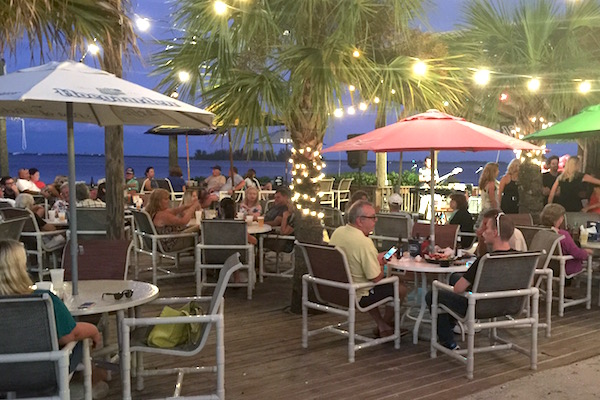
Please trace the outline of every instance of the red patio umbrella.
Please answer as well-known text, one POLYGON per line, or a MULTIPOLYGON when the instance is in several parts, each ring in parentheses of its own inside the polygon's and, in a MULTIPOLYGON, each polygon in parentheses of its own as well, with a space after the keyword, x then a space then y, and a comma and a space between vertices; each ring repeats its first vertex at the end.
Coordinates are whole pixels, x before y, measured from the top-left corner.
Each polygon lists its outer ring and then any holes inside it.
MULTIPOLYGON (((430 110, 424 113, 405 118, 396 123, 383 127, 362 135, 336 144, 323 150, 323 153, 342 151, 367 150, 378 152, 420 151, 427 150, 431 151, 431 159, 435 162, 436 150, 474 151, 497 150, 542 150, 542 148, 532 144, 500 133, 488 128, 469 122, 462 118, 443 113, 437 110, 430 110)), ((432 187, 431 194, 431 216, 435 215, 434 192, 432 187)), ((431 241, 435 244, 434 228, 435 218, 431 218, 431 241)), ((435 182, 434 175, 434 168, 432 168, 431 182, 435 182)))

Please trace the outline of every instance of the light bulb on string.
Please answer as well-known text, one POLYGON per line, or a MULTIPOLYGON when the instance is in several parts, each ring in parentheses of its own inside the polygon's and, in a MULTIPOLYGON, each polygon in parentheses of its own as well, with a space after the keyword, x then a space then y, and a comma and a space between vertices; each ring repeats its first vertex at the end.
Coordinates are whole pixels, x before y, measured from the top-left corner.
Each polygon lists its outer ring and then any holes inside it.
POLYGON ((473 78, 476 84, 480 86, 484 86, 488 84, 490 80, 490 71, 486 69, 480 69, 474 74, 473 78))
POLYGON ((578 91, 583 94, 584 94, 588 93, 591 89, 591 84, 588 80, 581 82, 578 87, 578 91))
POLYGON ((427 71, 427 65, 424 61, 418 60, 413 66, 412 70, 415 75, 420 76, 425 76, 425 75, 427 71))
POLYGON ((534 92, 538 91, 541 85, 539 78, 533 78, 529 80, 527 84, 527 87, 529 91, 534 92))

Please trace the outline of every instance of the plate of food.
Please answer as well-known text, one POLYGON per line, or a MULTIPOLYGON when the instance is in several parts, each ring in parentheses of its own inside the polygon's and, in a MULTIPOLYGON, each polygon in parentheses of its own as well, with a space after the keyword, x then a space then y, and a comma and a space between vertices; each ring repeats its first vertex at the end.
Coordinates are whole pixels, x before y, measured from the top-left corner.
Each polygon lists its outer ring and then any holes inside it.
POLYGON ((425 253, 424 258, 428 263, 437 264, 448 267, 449 266, 455 261, 455 259, 454 255, 450 255, 443 253, 429 253, 431 254, 426 254, 425 253))

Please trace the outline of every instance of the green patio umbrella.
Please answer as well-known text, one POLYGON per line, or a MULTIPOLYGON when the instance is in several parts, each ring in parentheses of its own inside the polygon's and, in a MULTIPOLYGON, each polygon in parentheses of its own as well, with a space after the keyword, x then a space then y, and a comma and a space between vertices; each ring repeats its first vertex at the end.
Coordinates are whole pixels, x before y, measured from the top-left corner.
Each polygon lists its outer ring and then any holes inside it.
POLYGON ((524 140, 545 140, 554 142, 565 141, 572 141, 579 139, 600 135, 600 104, 589 106, 579 113, 549 127, 524 137, 524 140))

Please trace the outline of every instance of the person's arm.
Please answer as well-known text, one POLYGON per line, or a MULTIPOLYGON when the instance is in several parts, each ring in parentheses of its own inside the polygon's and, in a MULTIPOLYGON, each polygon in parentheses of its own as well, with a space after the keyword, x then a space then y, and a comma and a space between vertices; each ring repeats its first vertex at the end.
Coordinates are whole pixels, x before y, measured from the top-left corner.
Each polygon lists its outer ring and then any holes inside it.
POLYGON ((600 185, 600 179, 598 179, 588 174, 584 174, 582 181, 596 185, 600 185))
POLYGON ((590 200, 587 206, 582 209, 582 212, 588 212, 597 208, 600 207, 600 197, 595 196, 595 194, 592 194, 591 198, 590 196, 590 200), (594 200, 593 202, 591 201, 594 200))
POLYGON ((237 184, 234 188, 235 191, 239 191, 243 189, 246 183, 245 180, 242 179, 240 183, 237 184))
POLYGON ((96 326, 92 324, 84 322, 78 322, 75 327, 70 333, 59 338, 59 344, 61 347, 67 345, 65 344, 75 341, 79 341, 88 338, 92 339, 94 348, 101 344, 101 336, 96 326))
POLYGON ((583 249, 578 246, 574 241, 569 233, 561 230, 560 234, 561 234, 565 237, 561 241, 561 246, 564 255, 570 255, 574 258, 578 260, 586 260, 589 254, 591 254, 593 251, 589 249, 583 249))
POLYGON ((510 178, 508 174, 506 175, 504 175, 500 181, 498 193, 498 196, 501 200, 502 195, 504 191, 505 186, 509 183, 510 178))
POLYGON ((181 216, 173 214, 167 210, 158 213, 154 218, 156 223, 157 221, 160 226, 170 225, 175 226, 183 226, 188 224, 194 214, 195 209, 189 207, 181 216))
POLYGON ((468 280, 463 277, 461 277, 456 283, 454 286, 454 292, 457 293, 462 293, 466 291, 467 289, 471 284, 468 280))
POLYGON ((490 199, 491 207, 495 209, 496 208, 498 208, 498 201, 495 186, 495 182, 492 181, 488 183, 487 188, 488 194, 490 199))
POLYGON ((550 193, 548 199, 548 204, 554 203, 553 202, 553 200, 556 194, 558 186, 559 186, 559 181, 557 178, 554 183, 550 191, 550 193))
POLYGON ((280 233, 283 235, 288 235, 293 234, 294 230, 294 229, 290 224, 289 226, 290 219, 292 215, 289 211, 285 211, 282 216, 281 218, 281 222, 280 233))
POLYGON ((144 191, 148 192, 152 191, 151 183, 150 179, 146 179, 143 184, 144 187, 143 188, 144 191))

